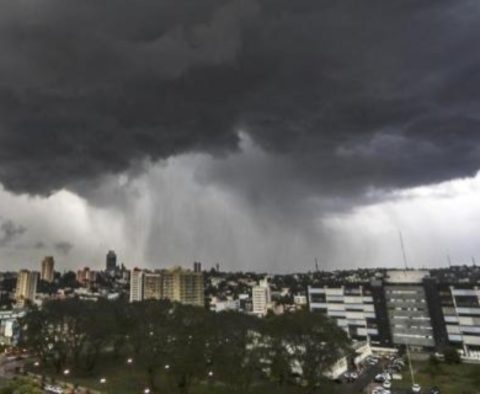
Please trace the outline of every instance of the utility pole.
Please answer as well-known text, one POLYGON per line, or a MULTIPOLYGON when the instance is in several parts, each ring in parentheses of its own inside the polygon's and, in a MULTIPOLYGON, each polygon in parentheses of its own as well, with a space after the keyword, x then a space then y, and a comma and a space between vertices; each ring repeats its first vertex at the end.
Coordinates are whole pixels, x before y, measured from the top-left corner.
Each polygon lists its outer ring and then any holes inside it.
POLYGON ((404 244, 402 233, 403 232, 399 231, 399 236, 402 253, 405 269, 406 271, 408 268, 408 266, 406 254, 404 244))

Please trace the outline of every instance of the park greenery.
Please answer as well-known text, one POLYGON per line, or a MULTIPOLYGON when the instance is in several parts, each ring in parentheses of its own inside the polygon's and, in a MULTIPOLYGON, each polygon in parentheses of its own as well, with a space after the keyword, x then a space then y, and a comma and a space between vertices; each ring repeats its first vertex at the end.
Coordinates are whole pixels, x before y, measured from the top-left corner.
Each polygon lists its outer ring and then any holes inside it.
POLYGON ((264 319, 236 312, 214 313, 201 308, 162 301, 146 301, 134 303, 102 300, 95 302, 73 299, 49 301, 41 309, 33 308, 22 321, 23 332, 22 345, 38 358, 42 373, 60 376, 65 369, 77 375, 96 377, 106 360, 117 365, 120 372, 125 365, 125 360, 135 361, 135 368, 142 373, 146 385, 154 392, 158 391, 160 378, 167 370, 172 392, 184 394, 196 392, 198 387, 207 385, 217 388, 224 388, 224 392, 245 394, 257 392, 259 385, 268 384, 279 392, 284 392, 286 387, 292 387, 295 392, 310 393, 329 384, 325 374, 334 363, 349 352, 349 341, 345 333, 324 315, 301 311, 269 316, 264 319))

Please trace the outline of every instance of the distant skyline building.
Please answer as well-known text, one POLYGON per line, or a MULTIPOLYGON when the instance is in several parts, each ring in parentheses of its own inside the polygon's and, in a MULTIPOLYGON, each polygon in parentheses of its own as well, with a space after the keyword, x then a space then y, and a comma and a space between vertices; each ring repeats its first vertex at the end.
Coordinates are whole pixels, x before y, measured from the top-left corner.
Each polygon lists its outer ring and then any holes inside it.
POLYGON ((117 268, 117 257, 116 253, 112 250, 111 250, 107 253, 106 258, 106 271, 111 274, 116 272, 117 268))
POLYGON ((41 277, 40 275, 41 280, 51 283, 54 279, 54 260, 53 256, 46 256, 43 260, 41 264, 41 277))
POLYGON ((26 301, 33 301, 35 298, 37 290, 37 286, 39 278, 39 273, 34 271, 25 270, 21 270, 18 274, 15 294, 15 298, 17 305, 21 306, 25 305, 26 301))
POLYGON ((130 302, 139 301, 146 299, 167 299, 173 302, 177 302, 190 305, 205 306, 204 295, 204 279, 202 273, 183 269, 179 266, 174 268, 161 270, 153 272, 145 271, 136 268, 130 272, 130 302))
POLYGON ((82 269, 77 271, 76 279, 80 284, 84 286, 89 284, 95 282, 96 278, 96 272, 91 270, 90 269, 89 267, 85 267, 82 269))
POLYGON ((265 279, 260 281, 259 285, 252 288, 252 294, 253 314, 260 316, 264 316, 267 314, 268 310, 271 306, 271 290, 266 277, 265 279))
POLYGON ((198 273, 201 272, 202 272, 202 266, 201 262, 194 262, 194 272, 198 273))
POLYGON ((138 268, 136 268, 131 271, 130 280, 130 302, 142 301, 144 298, 143 286, 144 282, 144 274, 142 270, 138 268))
POLYGON ((147 300, 150 299, 158 300, 162 299, 163 295, 162 288, 162 276, 160 272, 144 272, 143 277, 144 277, 143 298, 147 300))

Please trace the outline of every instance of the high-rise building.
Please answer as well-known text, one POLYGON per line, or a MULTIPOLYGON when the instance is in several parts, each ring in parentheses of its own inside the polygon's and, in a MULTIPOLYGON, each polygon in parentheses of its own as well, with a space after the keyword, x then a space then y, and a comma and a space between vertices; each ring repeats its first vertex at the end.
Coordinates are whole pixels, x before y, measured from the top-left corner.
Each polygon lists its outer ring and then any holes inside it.
POLYGON ((115 273, 117 268, 117 258, 116 253, 112 250, 111 250, 107 253, 106 258, 106 271, 111 274, 115 273))
POLYGON ((173 302, 180 302, 178 303, 200 306, 204 306, 204 280, 202 272, 194 272, 190 270, 185 270, 179 267, 153 272, 144 271, 137 269, 131 271, 130 280, 130 302, 146 299, 168 299, 173 302))
POLYGON ((141 301, 143 300, 144 277, 143 272, 141 269, 136 268, 131 271, 130 280, 130 302, 141 301))
POLYGON ((89 267, 85 267, 82 269, 77 271, 76 279, 80 284, 84 286, 92 283, 95 282, 96 278, 96 272, 91 270, 90 269, 89 267))
POLYGON ((41 264, 41 280, 51 283, 54 279, 54 259, 52 256, 48 256, 43 259, 43 260, 41 264))
POLYGON ((37 289, 37 285, 39 277, 39 273, 34 271, 22 270, 18 274, 16 287, 15 298, 18 305, 23 306, 27 300, 34 301, 37 289))
POLYGON ((185 270, 179 267, 174 267, 174 268, 162 271, 162 279, 163 297, 179 303, 200 306, 204 306, 204 280, 202 272, 193 272, 190 270, 185 270))
POLYGON ((268 310, 271 306, 271 290, 267 279, 263 279, 265 280, 260 281, 259 285, 252 288, 252 293, 253 313, 259 316, 264 316, 267 314, 268 310))
POLYGON ((160 272, 144 272, 143 291, 143 299, 154 299, 159 300, 163 298, 162 285, 162 276, 160 272))
POLYGON ((196 273, 200 273, 202 271, 202 267, 201 262, 194 262, 194 272, 196 273))

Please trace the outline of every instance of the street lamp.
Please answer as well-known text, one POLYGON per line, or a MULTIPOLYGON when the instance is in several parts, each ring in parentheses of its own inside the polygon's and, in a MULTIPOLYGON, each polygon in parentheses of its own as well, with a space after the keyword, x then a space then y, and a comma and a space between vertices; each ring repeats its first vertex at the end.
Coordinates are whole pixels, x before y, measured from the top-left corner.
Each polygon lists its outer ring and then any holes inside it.
POLYGON ((65 369, 63 372, 64 375, 69 375, 70 374, 70 370, 69 369, 65 369))
POLYGON ((166 364, 164 368, 166 369, 164 370, 169 370, 170 369, 170 365, 168 364, 166 364))
POLYGON ((40 363, 37 361, 35 361, 34 364, 35 367, 39 367, 40 363))
POLYGON ((128 358, 127 360, 127 364, 129 364, 129 365, 133 363, 133 359, 132 358, 128 358))
POLYGON ((100 380, 100 384, 105 384, 107 382, 106 378, 102 377, 100 380))
POLYGON ((145 388, 144 391, 145 394, 149 394, 150 393, 150 389, 149 388, 145 388))

